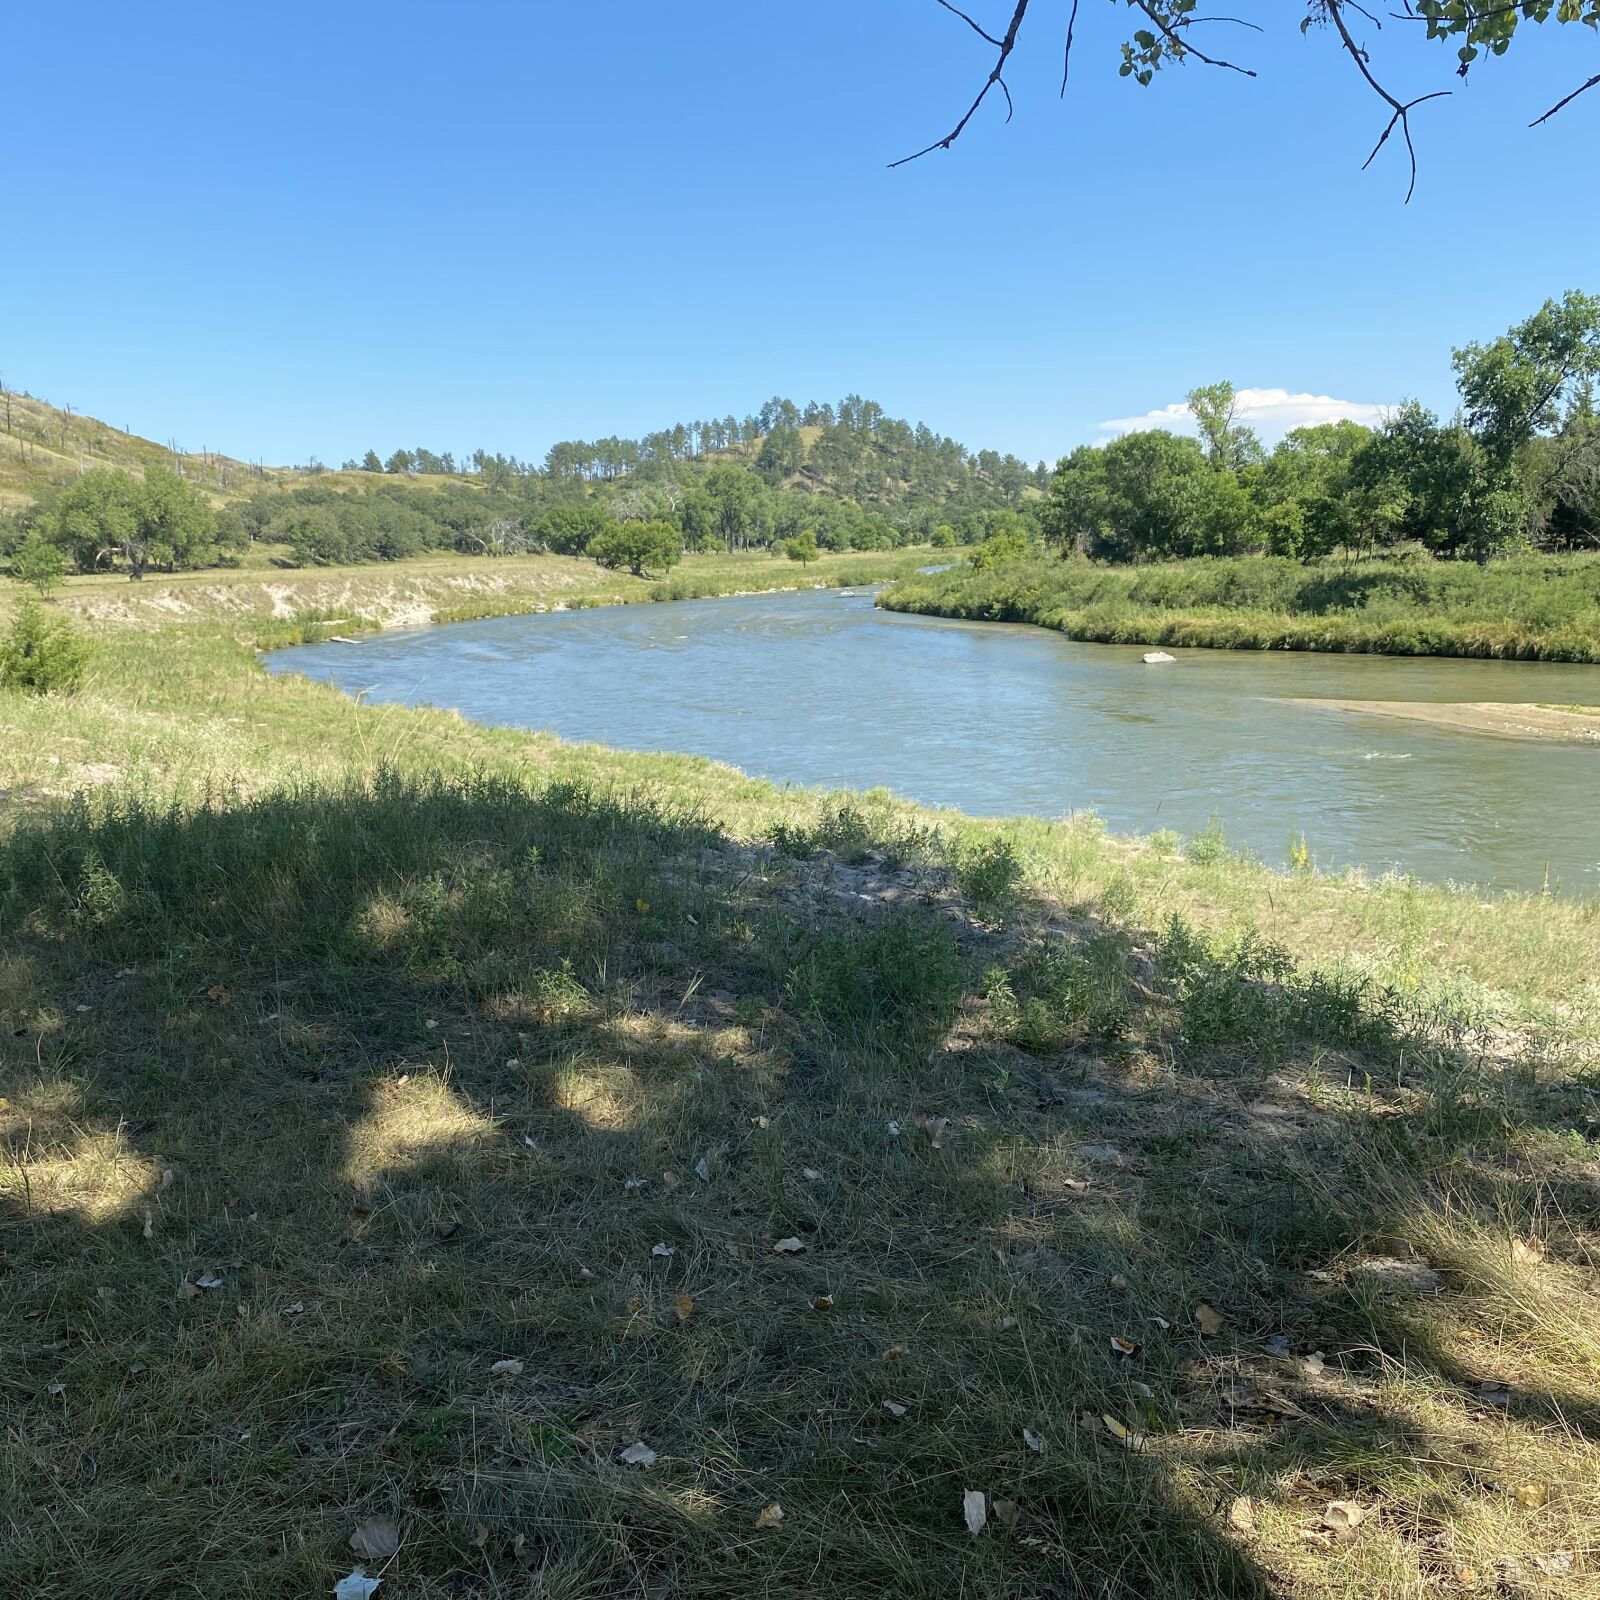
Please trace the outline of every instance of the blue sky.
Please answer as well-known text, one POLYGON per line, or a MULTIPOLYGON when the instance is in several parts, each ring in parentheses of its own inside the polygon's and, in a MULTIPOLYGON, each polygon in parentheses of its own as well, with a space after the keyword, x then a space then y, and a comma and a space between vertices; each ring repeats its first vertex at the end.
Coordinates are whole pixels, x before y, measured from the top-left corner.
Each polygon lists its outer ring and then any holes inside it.
MULTIPOLYGON (((540 456, 551 442, 752 410, 774 392, 802 401, 856 391, 966 442, 1048 459, 1214 379, 1382 405, 1410 395, 1450 409, 1449 346, 1496 333, 1566 287, 1600 290, 1600 224, 1591 157, 1600 140, 1600 91, 1534 132, 1525 123, 1600 65, 1600 42, 1584 29, 1538 30, 1448 99, 1416 112, 1422 175, 1409 208, 1400 151, 1358 170, 1384 118, 1345 57, 1282 22, 1287 0, 1240 0, 1272 33, 1213 30, 1219 49, 1260 69, 1256 81, 1187 64, 1144 90, 1115 76, 1125 8, 1083 0, 1070 98, 1056 99, 1064 0, 1035 0, 1012 76, 1016 118, 986 106, 953 150, 892 171, 885 164, 948 130, 989 68, 989 48, 930 0, 545 0, 131 5, 61 0, 7 17, 9 145, 0 226, 0 371, 8 383, 160 439, 283 463, 412 444, 540 456)), ((1449 80, 1450 58, 1388 25, 1394 83, 1413 92, 1449 80)), ((999 23, 1007 0, 969 0, 980 21, 999 23)))

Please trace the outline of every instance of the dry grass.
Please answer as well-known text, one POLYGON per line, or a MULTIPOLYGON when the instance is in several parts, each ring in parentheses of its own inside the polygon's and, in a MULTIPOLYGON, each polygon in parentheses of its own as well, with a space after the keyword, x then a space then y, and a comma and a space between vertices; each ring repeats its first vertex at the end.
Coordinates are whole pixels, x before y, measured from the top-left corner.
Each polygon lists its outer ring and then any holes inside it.
POLYGON ((572 748, 427 712, 355 706, 319 685, 263 677, 226 622, 101 629, 96 682, 73 702, 0 700, 5 779, 23 791, 0 855, 0 1408, 0 1592, 50 1597, 316 1595, 356 1562, 344 1541, 370 1515, 395 1516, 405 1537, 382 1595, 1341 1596, 1600 1593, 1600 1310, 1593 1284, 1597 1203, 1593 1064, 1600 930, 1593 907, 1529 896, 1488 903, 1414 885, 1277 877, 1225 855, 1106 840, 1091 823, 987 825, 894 803, 775 790, 704 762, 572 748), (961 1521, 964 1490, 1017 1506, 973 1537, 961 1521), (1333 1500, 1367 1513, 1347 1541, 1321 1527, 1333 1500), (114 769, 88 801, 61 797, 91 767, 114 769), (647 1469, 619 1459, 640 1438, 658 1453, 647 1469))

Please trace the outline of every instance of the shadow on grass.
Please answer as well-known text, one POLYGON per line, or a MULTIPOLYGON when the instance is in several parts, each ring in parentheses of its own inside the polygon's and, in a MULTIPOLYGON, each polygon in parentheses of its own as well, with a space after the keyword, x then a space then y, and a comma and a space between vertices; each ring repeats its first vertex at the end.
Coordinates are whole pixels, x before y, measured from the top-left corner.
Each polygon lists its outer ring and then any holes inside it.
MULTIPOLYGON (((344 1539, 368 1515, 398 1516, 407 1540, 388 1574, 410 1595, 1264 1595, 1337 1590, 1282 1576, 1330 1498, 1362 1501, 1374 1517, 1329 1563, 1430 1572, 1452 1558, 1437 1538, 1514 1468, 1477 1452, 1481 1418, 1571 1447, 1595 1428, 1592 1393, 1530 1380, 1500 1402, 1441 1330, 1505 1295, 1464 1275, 1447 1297, 1412 1295, 1433 1214, 1423 1151, 1449 1145, 1454 1218, 1504 1239, 1505 1175, 1459 1155, 1468 1136, 1507 1143, 1509 1125, 1485 1078, 1468 1127, 1429 1128, 1351 1083, 1471 1070, 1467 1054, 1373 994, 1317 986, 1265 952, 1014 901, 1003 919, 962 905, 930 839, 784 835, 782 851, 753 851, 642 794, 387 778, 168 816, 113 800, 19 831, 0 850, 4 1303, 1 1591, 53 1597, 318 1594, 351 1563, 344 1539), (1226 1528, 1236 1496, 1259 1504, 1256 1536, 1226 1528), (966 1490, 991 1501, 981 1538, 962 1526, 966 1490), (1388 1278, 1344 1270, 1374 1253, 1399 1262, 1388 1278), (636 1439, 658 1452, 648 1470, 618 1461, 636 1439)), ((976 882, 1004 898, 1008 875, 987 858, 976 882)))

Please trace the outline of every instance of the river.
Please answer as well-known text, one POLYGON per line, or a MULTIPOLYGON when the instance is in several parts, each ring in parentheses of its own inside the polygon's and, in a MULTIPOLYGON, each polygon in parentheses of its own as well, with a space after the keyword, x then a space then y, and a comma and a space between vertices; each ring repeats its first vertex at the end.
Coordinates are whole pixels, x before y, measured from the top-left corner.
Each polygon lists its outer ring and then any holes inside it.
POLYGON ((1295 702, 1311 699, 1600 704, 1600 667, 1404 658, 1179 650, 1175 664, 1148 668, 1136 648, 1075 643, 1042 629, 896 615, 876 610, 870 591, 818 590, 513 617, 368 636, 357 643, 299 646, 268 657, 269 670, 300 672, 376 700, 457 708, 473 719, 626 748, 703 754, 773 780, 834 787, 887 787, 911 799, 984 815, 1098 813, 1115 833, 1200 832, 1217 817, 1229 842, 1282 866, 1290 838, 1303 833, 1320 868, 1360 867, 1493 887, 1600 893, 1600 748, 1509 739, 1295 702))

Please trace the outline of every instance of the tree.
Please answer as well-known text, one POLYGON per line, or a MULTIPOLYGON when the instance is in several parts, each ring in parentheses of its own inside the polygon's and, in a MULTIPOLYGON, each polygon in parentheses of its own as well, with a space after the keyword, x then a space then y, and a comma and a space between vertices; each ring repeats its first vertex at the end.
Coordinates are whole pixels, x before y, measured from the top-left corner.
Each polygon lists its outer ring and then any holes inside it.
POLYGON ((1192 389, 1186 397, 1188 406, 1196 421, 1207 456, 1212 466, 1220 470, 1234 471, 1261 458, 1261 446, 1253 430, 1236 422, 1237 398, 1232 382, 1225 381, 1192 389))
POLYGON ((1566 423, 1588 405, 1594 383, 1600 376, 1600 297, 1570 290, 1560 301, 1547 300, 1538 312, 1487 345, 1472 343, 1451 352, 1468 423, 1495 463, 1508 467, 1517 451, 1537 434, 1549 432, 1566 423))
POLYGON ((808 564, 819 559, 820 553, 814 533, 808 531, 785 540, 783 548, 788 559, 804 564, 808 564))
POLYGON ((44 597, 60 585, 68 568, 67 557, 60 547, 45 538, 36 530, 30 533, 11 558, 11 574, 16 581, 32 586, 40 597, 44 597))
MULTIPOLYGON (((1600 28, 1600 0, 1414 0, 1395 19, 1440 44, 1456 47, 1449 71, 1463 79, 1481 54, 1504 55, 1520 28, 1554 22, 1600 28)), ((1418 167, 1409 116, 1419 105, 1451 95, 1447 86, 1404 99, 1386 86, 1383 66, 1367 35, 1379 31, 1379 18, 1356 0, 1302 0, 1298 25, 1302 33, 1320 30, 1331 46, 1349 59, 1354 76, 1379 102, 1383 128, 1364 165, 1370 165, 1396 132, 1409 157, 1408 202, 1415 187, 1418 167)), ((1207 0, 1125 0, 1128 7, 1141 14, 1143 23, 1121 47, 1119 75, 1147 87, 1162 68, 1188 61, 1254 78, 1255 69, 1210 53, 1193 39, 1195 25, 1231 23, 1261 29, 1221 11, 1207 0)), ((890 165, 901 166, 937 151, 950 149, 998 85, 1010 113, 1011 95, 1004 79, 1026 17, 1052 8, 1052 0, 1013 0, 1013 11, 1002 35, 995 36, 948 0, 939 0, 944 9, 962 20, 997 52, 988 75, 969 107, 948 134, 890 165)), ((1065 41, 1061 93, 1069 86, 1080 0, 1056 0, 1065 41)), ((1531 127, 1546 121, 1583 93, 1600 86, 1599 71, 1537 117, 1531 127)), ((1281 28, 1290 26, 1293 9, 1285 5, 1281 28)))
POLYGON ((613 569, 625 566, 636 576, 646 576, 651 568, 666 570, 680 561, 682 554, 679 532, 672 524, 661 521, 614 523, 590 541, 587 552, 600 566, 613 569))
POLYGON ((764 492, 758 480, 739 467, 728 463, 719 463, 708 470, 703 480, 704 493, 710 502, 712 525, 729 553, 748 546, 759 524, 761 499, 764 492))
POLYGON ((545 548, 557 554, 576 555, 585 554, 592 540, 612 526, 603 509, 595 505, 554 507, 538 519, 532 531, 545 548))
POLYGON ((1255 537, 1254 508, 1234 473, 1213 471, 1199 442, 1158 429, 1127 434, 1103 447, 1080 446, 1057 469, 1042 520, 1047 539, 1054 544, 1113 561, 1235 553, 1255 537))
POLYGON ((394 451, 384 463, 383 470, 390 474, 404 474, 412 471, 415 463, 411 452, 402 448, 394 451))
POLYGON ((148 468, 139 501, 139 538, 142 542, 142 558, 132 549, 128 555, 131 577, 142 575, 143 560, 173 571, 214 564, 217 558, 216 517, 206 498, 195 488, 163 467, 148 468))
POLYGON ((365 453, 360 465, 360 470, 372 473, 381 473, 384 469, 383 464, 376 452, 370 449, 365 453))
POLYGON ((804 439, 795 426, 780 422, 766 435, 756 461, 756 469, 771 483, 781 483, 786 476, 799 470, 804 465, 806 453, 804 439))

